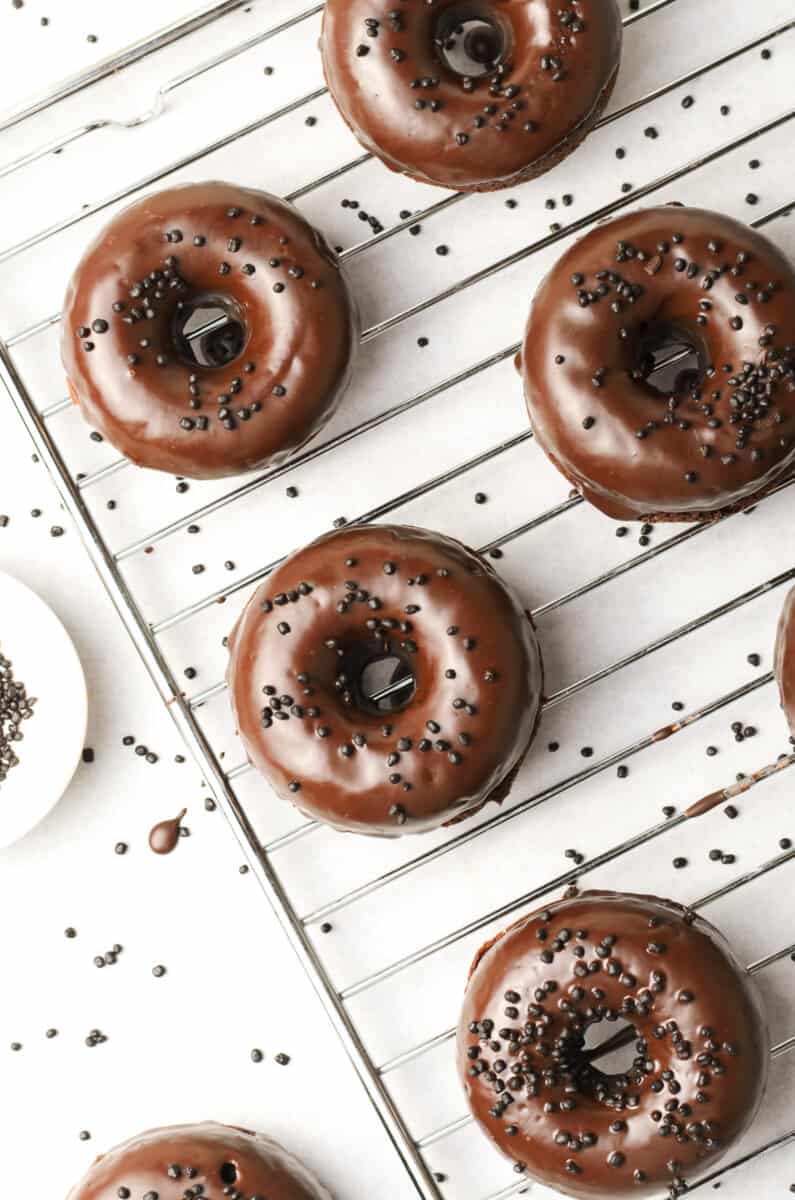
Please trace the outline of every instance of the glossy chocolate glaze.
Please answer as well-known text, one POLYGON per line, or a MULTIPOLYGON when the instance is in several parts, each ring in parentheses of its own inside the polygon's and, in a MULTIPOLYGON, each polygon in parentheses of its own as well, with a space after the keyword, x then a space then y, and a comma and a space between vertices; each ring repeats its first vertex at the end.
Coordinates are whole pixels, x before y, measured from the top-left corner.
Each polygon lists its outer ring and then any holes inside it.
POLYGON ((255 592, 231 636, 228 681, 242 741, 250 760, 278 793, 308 815, 342 830, 391 836, 428 830, 476 811, 489 799, 501 799, 529 746, 539 714, 542 683, 541 656, 532 626, 519 601, 482 559, 456 541, 435 533, 404 526, 357 526, 329 534, 292 556, 255 592), (353 673, 338 688, 337 679, 359 652, 365 660, 380 651, 379 633, 410 663, 417 691, 400 712, 372 713, 357 702, 353 673))
POLYGON ((648 896, 586 891, 525 917, 480 950, 473 965, 458 1030, 458 1069, 474 1116, 491 1140, 532 1178, 573 1197, 656 1196, 715 1162, 752 1121, 763 1094, 769 1063, 767 1030, 756 987, 718 931, 700 917, 673 902, 648 896), (626 1057, 633 1065, 626 1075, 605 1075, 582 1051, 587 1028, 603 1021, 603 1042, 616 1030, 610 1019, 633 1024, 639 1039, 626 1057), (563 1049, 568 1039, 568 1070, 563 1049), (489 1115, 497 1104, 502 1115, 489 1115))
POLYGON ((547 171, 575 148, 597 121, 612 92, 621 56, 622 26, 615 0, 579 0, 565 7, 557 0, 490 0, 464 4, 457 0, 405 0, 397 7, 393 0, 326 0, 321 43, 326 80, 340 112, 361 143, 393 169, 429 183, 462 191, 487 190, 514 185, 547 171), (502 30, 506 48, 503 66, 467 82, 446 64, 437 45, 438 31, 452 12, 485 17, 502 30), (377 36, 368 36, 367 22, 376 20, 377 36))
POLYGON ((68 1200, 116 1200, 123 1195, 139 1200, 148 1195, 156 1195, 159 1200, 183 1200, 187 1189, 201 1184, 201 1200, 223 1200, 231 1188, 244 1198, 259 1196, 264 1200, 331 1200, 331 1196, 296 1159, 276 1143, 260 1134, 215 1123, 159 1128, 140 1135, 99 1157, 83 1179, 70 1194, 68 1200))
POLYGON ((280 462, 304 444, 331 416, 349 380, 357 338, 357 322, 353 304, 333 251, 293 207, 265 193, 218 181, 181 186, 147 197, 119 213, 88 248, 70 283, 64 306, 61 349, 70 391, 87 421, 136 464, 194 478, 222 477, 280 462), (206 367, 183 359, 175 348, 173 329, 179 305, 201 294, 226 296, 242 316, 247 338, 242 354, 224 367, 206 367), (155 271, 167 273, 158 283, 149 279, 155 271))
POLYGON ((795 588, 788 595, 779 623, 775 651, 775 672, 780 694, 781 702, 791 733, 795 738, 795 588))
POLYGON ((794 469, 795 458, 795 270, 765 237, 731 218, 705 210, 669 205, 638 211, 599 226, 570 248, 542 283, 532 304, 521 361, 527 405, 535 436, 551 460, 591 503, 616 519, 712 519, 760 494, 794 469), (675 407, 630 372, 637 367, 637 348, 644 326, 675 326, 700 344, 707 373, 699 389, 678 394, 675 407), (750 381, 758 396, 770 385, 762 407, 743 406, 750 381), (619 296, 617 281, 604 274, 614 272, 626 288, 619 296), (755 370, 744 378, 745 362, 755 370))

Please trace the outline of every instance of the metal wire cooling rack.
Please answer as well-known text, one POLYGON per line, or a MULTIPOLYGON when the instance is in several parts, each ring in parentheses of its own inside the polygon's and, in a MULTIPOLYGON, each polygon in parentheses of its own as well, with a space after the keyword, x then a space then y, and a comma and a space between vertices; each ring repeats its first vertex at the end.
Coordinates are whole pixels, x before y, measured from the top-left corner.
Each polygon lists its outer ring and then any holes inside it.
POLYGON ((35 302, 1 306, 0 377, 84 538, 87 550, 159 692, 234 827, 420 1197, 497 1200, 535 1189, 508 1169, 467 1118, 452 1066, 451 1042, 466 966, 475 948, 516 914, 574 882, 660 892, 706 910, 731 938, 764 992, 771 1018, 772 1085, 762 1114, 744 1141, 698 1187, 717 1182, 793 1142, 795 1032, 787 981, 795 951, 791 906, 776 899, 792 886, 795 851, 786 844, 788 746, 770 669, 775 618, 794 574, 788 481, 750 511, 712 526, 656 527, 615 538, 615 526, 571 495, 534 445, 511 364, 532 290, 569 241, 596 220, 642 202, 678 199, 742 214, 794 252, 791 79, 795 38, 791 0, 651 0, 626 16, 626 58, 612 106, 586 145, 553 173, 508 195, 450 196, 391 175, 355 144, 329 102, 314 46, 322 4, 251 0, 258 32, 240 37, 240 0, 226 0, 64 83, 0 123, 0 170, 14 241, 0 250, 0 294, 10 298, 15 272, 25 271, 35 302), (242 760, 225 699, 223 636, 251 590, 293 547, 325 530, 339 514, 351 521, 399 519, 442 529, 492 555, 532 609, 545 650, 549 690, 541 735, 506 804, 452 830, 387 844, 335 835, 275 801, 242 760), (358 378, 333 425, 289 464, 228 485, 188 485, 131 468, 88 435, 64 394, 57 352, 58 299, 81 247, 116 207, 149 187, 218 174, 283 193, 339 242, 366 319, 358 378), (724 786, 741 819, 728 823, 722 810, 692 821, 687 805, 724 786), (153 77, 165 80, 135 115, 89 117, 147 89, 153 77), (191 696, 182 685, 189 664, 203 685, 191 696), (285 498, 284 482, 298 486, 298 500, 285 498), (473 506, 474 490, 486 492, 490 503, 473 506), (100 197, 85 201, 86 180, 100 197))

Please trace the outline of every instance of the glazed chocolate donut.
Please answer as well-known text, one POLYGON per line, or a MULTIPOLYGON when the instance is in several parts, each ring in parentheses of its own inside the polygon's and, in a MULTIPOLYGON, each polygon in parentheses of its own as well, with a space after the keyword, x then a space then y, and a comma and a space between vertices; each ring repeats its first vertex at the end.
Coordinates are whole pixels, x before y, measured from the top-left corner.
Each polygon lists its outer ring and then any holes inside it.
POLYGON ((795 739, 795 589, 788 594, 779 624, 775 652, 775 673, 779 688, 781 703, 792 734, 795 739))
POLYGON ((538 718, 542 684, 541 657, 531 622, 518 600, 479 556, 447 537, 409 526, 356 526, 326 535, 289 558, 253 595, 230 639, 229 685, 240 734, 250 761, 279 794, 310 816, 342 830, 388 836, 425 831, 472 814, 490 800, 503 800, 530 744, 538 718))
POLYGON ((727 216, 695 208, 663 206, 632 213, 596 227, 565 254, 540 286, 532 306, 521 360, 528 411, 535 435, 550 459, 590 502, 613 518, 692 521, 717 518, 763 492, 792 470, 795 459, 795 271, 769 240, 727 216))
POLYGON ((163 1128, 142 1134, 99 1157, 70 1195, 69 1200, 117 1200, 120 1196, 138 1200, 156 1196, 159 1200, 183 1200, 188 1195, 207 1200, 233 1195, 266 1200, 332 1200, 330 1195, 295 1158, 274 1142, 257 1133, 214 1123, 163 1128))
POLYGON ((543 174, 573 151, 596 124, 612 93, 620 62, 622 26, 615 0, 436 0, 402 0, 326 0, 321 43, 326 80, 340 112, 361 143, 389 167, 424 182, 462 191, 483 191, 512 186, 543 174))
POLYGON ((755 986, 717 930, 699 916, 673 902, 647 896, 587 890, 527 916, 480 949, 472 968, 458 1031, 458 1068, 475 1120, 521 1173, 573 1197, 659 1194, 666 1185, 678 1196, 689 1176, 714 1162, 752 1121, 764 1092, 769 1062, 766 1025, 755 986), (628 1066, 624 1074, 607 1074, 593 1064, 602 1056, 586 1049, 586 1033, 601 1022, 616 1022, 631 1030, 628 1066))
POLYGON ((89 247, 71 281, 65 301, 62 328, 62 355, 73 400, 79 404, 87 421, 135 464, 194 478, 218 478, 282 462, 327 422, 348 382, 358 335, 354 308, 335 256, 323 239, 290 205, 265 193, 220 182, 181 186, 147 197, 118 214, 89 247))

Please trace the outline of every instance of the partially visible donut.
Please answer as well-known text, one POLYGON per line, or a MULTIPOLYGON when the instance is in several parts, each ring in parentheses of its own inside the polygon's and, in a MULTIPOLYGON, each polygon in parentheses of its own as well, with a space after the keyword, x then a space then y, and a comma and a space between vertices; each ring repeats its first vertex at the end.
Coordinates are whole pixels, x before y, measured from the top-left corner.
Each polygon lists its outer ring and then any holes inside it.
POLYGON ((588 890, 526 916, 481 949, 473 964, 458 1029, 458 1070, 476 1121, 501 1151, 514 1161, 518 1172, 570 1196, 586 1198, 657 1195, 668 1185, 677 1196, 690 1176, 715 1162, 750 1124, 762 1098, 769 1065, 767 1030, 757 989, 719 932, 701 917, 671 901, 647 896, 588 890), (635 1028, 624 1074, 607 1074, 594 1065, 586 1047, 586 1034, 605 1021, 603 1044, 617 1021, 635 1028))
POLYGON ((521 360, 527 406, 535 436, 551 460, 591 503, 615 519, 696 521, 715 518, 747 502, 790 473, 795 465, 795 270, 768 239, 728 216, 695 208, 662 206, 630 213, 596 227, 568 250, 542 283, 532 305, 521 360), (667 370, 653 370, 661 359, 670 361, 667 370))
POLYGON ((139 465, 194 478, 218 478, 281 462, 314 435, 331 416, 349 380, 357 339, 357 322, 353 304, 335 256, 322 237, 292 206, 268 194, 226 183, 212 182, 181 186, 144 198, 116 215, 87 250, 68 287, 62 322, 62 354, 70 391, 89 423, 130 459, 139 465))
POLYGON ((342 830, 388 836, 425 831, 470 815, 489 800, 502 800, 528 748, 538 720, 542 683, 541 656, 532 625, 518 599, 481 558, 451 538, 406 526, 354 526, 323 537, 289 558, 252 596, 231 637, 228 681, 241 739, 251 762, 279 794, 310 816, 342 830))
POLYGON ((779 622, 775 653, 775 672, 782 706, 792 735, 795 739, 795 589, 789 593, 779 622))
POLYGON ((365 147, 392 168, 422 181, 461 191, 490 190, 514 185, 542 174, 574 150, 594 126, 611 96, 621 59, 622 27, 616 0, 442 0, 432 4, 422 0, 326 0, 321 43, 326 80, 342 116, 365 147))
POLYGON ((162 1128, 139 1135, 99 1157, 70 1195, 69 1200, 118 1200, 122 1197, 138 1200, 155 1197, 159 1200, 183 1200, 187 1195, 199 1200, 212 1200, 220 1196, 259 1197, 269 1200, 332 1200, 329 1192, 291 1155, 276 1143, 258 1133, 213 1123, 162 1128))

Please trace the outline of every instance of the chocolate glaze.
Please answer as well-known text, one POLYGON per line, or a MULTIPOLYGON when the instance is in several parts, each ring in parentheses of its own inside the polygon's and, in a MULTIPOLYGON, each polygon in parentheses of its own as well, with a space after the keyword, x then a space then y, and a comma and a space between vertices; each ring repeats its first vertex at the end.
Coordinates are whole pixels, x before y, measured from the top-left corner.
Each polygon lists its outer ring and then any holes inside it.
POLYGON ((281 462, 315 434, 331 416, 349 380, 357 337, 356 313, 336 258, 324 240, 293 207, 265 193, 226 183, 212 182, 182 186, 147 197, 119 213, 88 248, 70 283, 64 306, 61 352, 71 393, 88 422, 136 464, 194 478, 217 478, 281 462), (180 304, 207 295, 225 296, 246 327, 243 352, 225 366, 207 367, 181 358, 174 344, 174 324, 180 304), (155 271, 166 273, 159 281, 149 278, 155 271))
POLYGON ((671 901, 648 896, 588 891, 525 917, 481 949, 473 964, 458 1030, 458 1069, 474 1116, 491 1140, 532 1178, 575 1198, 657 1195, 666 1184, 677 1192, 684 1180, 713 1163, 748 1126, 760 1103, 768 1071, 768 1034, 756 988, 721 935, 708 922, 671 901), (607 1075, 590 1065, 595 1055, 583 1050, 585 1031, 596 1022, 619 1019, 632 1022, 639 1038, 633 1067, 624 1075, 607 1075))
POLYGON ((476 811, 489 799, 502 799, 529 746, 538 719, 542 685, 541 656, 532 626, 518 599, 482 559, 454 540, 416 528, 397 526, 357 526, 329 534, 292 556, 255 592, 231 636, 228 682, 242 740, 250 760, 278 793, 308 815, 344 830, 389 836, 428 830, 476 811), (400 712, 372 712, 363 707, 357 694, 358 668, 388 645, 412 669, 417 691, 400 712))
POLYGON ((321 44, 326 80, 340 112, 362 144, 391 168, 423 181, 461 191, 489 190, 513 185, 535 177, 557 164, 583 140, 600 116, 612 92, 621 56, 622 26, 615 0, 579 0, 564 7, 559 0, 483 0, 479 2, 405 0, 397 7, 392 0, 326 0, 321 44), (467 80, 448 65, 439 49, 440 30, 459 12, 463 18, 484 17, 502 33, 505 49, 502 65, 467 80))
POLYGON ((154 1194, 161 1200, 183 1200, 187 1189, 202 1185, 201 1200, 223 1200, 231 1188, 244 1197, 260 1196, 269 1200, 331 1200, 330 1193, 291 1155, 276 1143, 260 1134, 215 1123, 160 1128, 138 1136, 99 1157, 83 1179, 70 1194, 68 1200, 117 1200, 123 1193, 135 1200, 154 1194))
POLYGON ((775 673, 779 688, 781 703, 792 734, 795 737, 795 588, 788 595, 780 620, 775 650, 775 673))
POLYGON ((160 855, 172 854, 178 844, 180 837, 180 825, 188 810, 183 808, 176 818, 166 820, 155 825, 150 831, 148 841, 153 852, 160 855))
POLYGON ((729 217, 700 209, 663 206, 624 215, 593 230, 565 254, 540 286, 531 308, 522 357, 525 394, 533 431, 550 459, 591 503, 616 519, 702 520, 717 517, 761 493, 793 470, 795 451, 795 271, 769 240, 729 217), (675 326, 700 347, 707 374, 700 387, 677 394, 674 405, 631 372, 638 367, 638 343, 645 327, 675 326))

